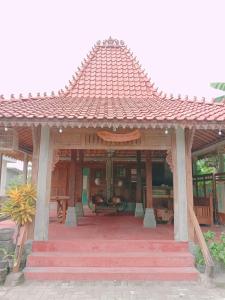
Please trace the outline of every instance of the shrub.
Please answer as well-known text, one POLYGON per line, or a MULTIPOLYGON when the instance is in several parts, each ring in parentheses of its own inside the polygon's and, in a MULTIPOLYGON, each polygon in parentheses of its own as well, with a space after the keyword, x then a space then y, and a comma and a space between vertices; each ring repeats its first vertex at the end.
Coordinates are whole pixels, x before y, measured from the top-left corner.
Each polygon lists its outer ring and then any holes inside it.
MULTIPOLYGON (((220 262, 225 268, 225 233, 222 233, 220 236, 219 240, 216 240, 216 236, 215 232, 209 231, 203 234, 208 247, 213 259, 216 261, 220 262)), ((205 265, 204 259, 200 248, 198 245, 196 253, 196 264, 199 265, 205 265)))
POLYGON ((5 201, 0 211, 0 215, 10 217, 19 226, 25 225, 27 223, 32 222, 32 218, 35 214, 36 196, 36 191, 35 189, 32 185, 28 184, 24 184, 26 185, 15 186, 17 187, 13 187, 7 192, 7 196, 10 198, 6 201, 5 201))

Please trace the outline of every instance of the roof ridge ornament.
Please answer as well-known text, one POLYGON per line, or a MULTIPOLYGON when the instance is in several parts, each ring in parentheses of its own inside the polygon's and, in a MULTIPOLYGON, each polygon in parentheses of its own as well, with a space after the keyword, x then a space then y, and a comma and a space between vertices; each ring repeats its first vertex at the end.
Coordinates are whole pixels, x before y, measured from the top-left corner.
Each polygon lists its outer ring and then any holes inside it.
POLYGON ((123 40, 114 39, 110 36, 109 38, 102 41, 98 40, 100 41, 97 41, 96 45, 98 46, 109 47, 116 47, 125 46, 125 44, 123 40))

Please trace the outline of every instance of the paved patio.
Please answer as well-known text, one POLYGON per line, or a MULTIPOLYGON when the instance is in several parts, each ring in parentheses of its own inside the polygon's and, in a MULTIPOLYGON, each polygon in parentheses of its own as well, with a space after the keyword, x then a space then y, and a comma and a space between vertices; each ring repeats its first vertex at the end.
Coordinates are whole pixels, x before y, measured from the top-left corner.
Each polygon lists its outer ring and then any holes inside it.
POLYGON ((168 300, 175 299, 196 300, 207 299, 220 300, 225 299, 225 290, 220 288, 206 288, 203 284, 195 283, 189 283, 151 282, 116 282, 118 281, 106 282, 101 282, 27 282, 20 286, 10 288, 8 287, 0 287, 0 300, 26 300, 24 299, 41 300, 71 300, 75 299, 84 300, 124 300, 122 299, 131 300, 168 300))

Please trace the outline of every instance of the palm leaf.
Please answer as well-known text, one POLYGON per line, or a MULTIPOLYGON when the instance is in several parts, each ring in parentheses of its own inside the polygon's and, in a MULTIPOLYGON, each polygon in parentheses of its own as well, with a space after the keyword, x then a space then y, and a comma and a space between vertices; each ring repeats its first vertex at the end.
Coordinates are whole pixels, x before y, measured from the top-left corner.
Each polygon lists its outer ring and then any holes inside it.
POLYGON ((218 97, 215 98, 215 102, 220 102, 225 101, 225 95, 218 97))
POLYGON ((218 89, 224 91, 225 91, 225 82, 214 82, 210 84, 210 86, 216 89, 218 89))

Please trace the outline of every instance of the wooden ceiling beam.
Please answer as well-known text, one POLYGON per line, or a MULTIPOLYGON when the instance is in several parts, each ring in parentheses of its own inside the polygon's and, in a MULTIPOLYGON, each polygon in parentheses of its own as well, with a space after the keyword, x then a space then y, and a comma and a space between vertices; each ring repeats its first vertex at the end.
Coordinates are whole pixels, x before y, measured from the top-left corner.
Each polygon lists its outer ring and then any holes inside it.
POLYGON ((219 148, 224 147, 225 147, 225 139, 223 140, 213 144, 208 145, 204 147, 203 148, 192 152, 192 156, 198 156, 206 154, 217 151, 219 148))

